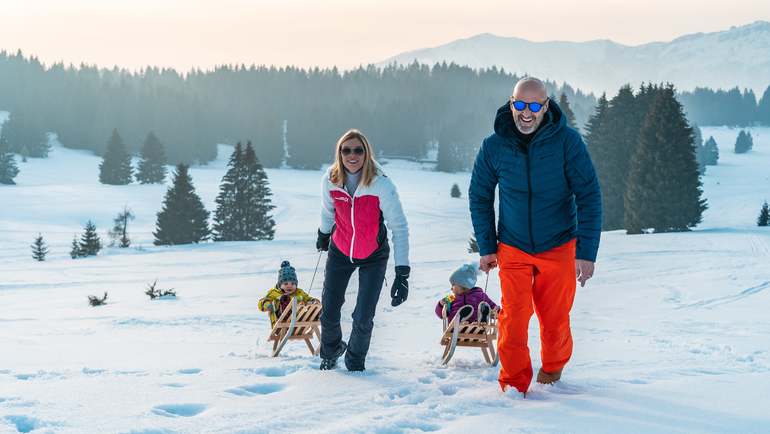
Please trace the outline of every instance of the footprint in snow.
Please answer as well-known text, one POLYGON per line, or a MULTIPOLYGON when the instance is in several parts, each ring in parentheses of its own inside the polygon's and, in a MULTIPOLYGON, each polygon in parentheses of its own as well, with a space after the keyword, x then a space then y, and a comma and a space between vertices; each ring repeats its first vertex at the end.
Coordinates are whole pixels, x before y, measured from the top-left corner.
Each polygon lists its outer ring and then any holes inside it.
POLYGON ((171 431, 166 429, 162 429, 148 428, 150 429, 134 430, 122 434, 177 434, 173 431, 171 431))
POLYGON ((20 433, 28 433, 41 428, 52 425, 52 424, 42 421, 34 417, 27 416, 23 415, 9 415, 4 417, 4 420, 13 427, 20 433))
POLYGON ((291 374, 300 370, 303 366, 293 365, 286 366, 279 366, 259 368, 251 368, 241 370, 248 373, 269 377, 283 377, 291 374))
POLYGON ((458 387, 453 385, 443 385, 439 386, 439 389, 443 395, 447 396, 451 396, 456 394, 458 390, 458 387))
POLYGON ((196 368, 187 368, 185 369, 181 369, 177 371, 179 374, 190 375, 198 374, 202 372, 202 369, 196 368))
POLYGON ((158 415, 166 417, 191 417, 200 414, 208 408, 205 404, 189 403, 187 404, 171 404, 161 405, 153 407, 152 412, 158 415))
POLYGON ((246 385, 233 388, 224 391, 238 396, 248 396, 265 395, 275 393, 285 389, 285 386, 281 384, 256 384, 252 385, 246 385))

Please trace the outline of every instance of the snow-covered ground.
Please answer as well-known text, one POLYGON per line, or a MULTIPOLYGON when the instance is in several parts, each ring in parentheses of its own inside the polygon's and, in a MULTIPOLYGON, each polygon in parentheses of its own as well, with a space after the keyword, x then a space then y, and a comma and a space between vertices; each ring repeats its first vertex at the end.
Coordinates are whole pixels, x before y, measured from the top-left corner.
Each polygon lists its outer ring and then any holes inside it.
MULTIPOLYGON (((432 314, 436 300, 448 290, 447 276, 459 264, 476 258, 466 252, 470 223, 466 199, 451 199, 448 192, 455 181, 465 193, 470 176, 418 171, 401 162, 385 166, 399 188, 410 223, 413 269, 409 301, 396 309, 389 306, 389 290, 383 290, 366 373, 319 372, 303 343, 289 343, 280 358, 269 358, 268 318, 256 310, 256 300, 274 283, 280 261, 288 258, 298 269, 301 287, 308 288, 318 255, 313 248, 319 210, 319 171, 269 170, 278 226, 275 241, 222 243, 177 247, 153 247, 151 234, 166 186, 105 186, 97 183, 98 158, 85 152, 55 147, 49 159, 21 163, 17 186, 0 186, 0 432, 108 433, 417 432, 662 432, 770 432, 770 229, 754 226, 761 202, 770 197, 770 129, 753 129, 755 149, 745 156, 731 153, 738 129, 703 128, 704 139, 713 134, 721 148, 719 167, 709 167, 703 183, 710 207, 701 226, 691 233, 627 236, 619 232, 604 233, 596 277, 579 290, 572 315, 576 350, 561 382, 554 386, 534 385, 526 399, 503 395, 497 387, 497 369, 485 366, 479 350, 459 349, 449 367, 440 367, 440 321, 432 314), (135 248, 106 248, 97 258, 69 259, 69 242, 89 218, 95 221, 102 237, 125 204, 138 216, 130 227, 135 248), (52 248, 47 262, 32 261, 29 244, 40 231, 52 248), (150 301, 143 291, 156 278, 162 288, 176 288, 177 300, 150 301), (107 306, 90 308, 85 296, 109 292, 107 306)), ((224 170, 227 148, 223 148, 218 162, 190 170, 195 184, 210 211, 224 170)), ((348 334, 357 285, 354 277, 343 313, 343 330, 348 334)), ((535 370, 540 365, 537 320, 532 318, 530 340, 535 370)), ((495 273, 490 277, 490 294, 499 301, 499 284, 495 273)), ((321 270, 311 293, 320 296, 321 270)))

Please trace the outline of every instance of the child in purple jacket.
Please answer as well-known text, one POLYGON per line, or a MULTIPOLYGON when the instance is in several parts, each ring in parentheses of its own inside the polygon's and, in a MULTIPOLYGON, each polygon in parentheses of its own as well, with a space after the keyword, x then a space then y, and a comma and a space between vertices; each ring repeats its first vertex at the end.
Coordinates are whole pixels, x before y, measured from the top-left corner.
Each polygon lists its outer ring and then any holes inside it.
POLYGON ((439 301, 435 309, 436 314, 439 318, 443 318, 443 310, 447 309, 447 320, 450 322, 459 311, 462 322, 472 317, 476 314, 476 320, 480 322, 488 322, 490 310, 499 312, 499 308, 487 295, 481 288, 476 287, 477 273, 477 266, 474 264, 464 264, 452 273, 449 279, 451 286, 451 293, 439 301))

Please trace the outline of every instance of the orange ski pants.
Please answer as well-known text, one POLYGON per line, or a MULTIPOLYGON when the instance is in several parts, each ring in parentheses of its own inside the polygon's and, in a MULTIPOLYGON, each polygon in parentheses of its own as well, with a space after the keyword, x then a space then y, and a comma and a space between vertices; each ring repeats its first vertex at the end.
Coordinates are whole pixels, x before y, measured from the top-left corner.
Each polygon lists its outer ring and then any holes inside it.
POLYGON ((576 290, 575 257, 575 239, 548 251, 535 254, 528 254, 514 247, 499 243, 497 255, 502 293, 501 301, 502 307, 498 322, 499 330, 498 350, 501 366, 499 381, 501 388, 512 386, 521 392, 526 392, 533 377, 533 373, 528 344, 528 327, 533 311, 537 314, 540 326, 542 370, 549 373, 561 370, 570 359, 573 347, 569 316, 576 290))

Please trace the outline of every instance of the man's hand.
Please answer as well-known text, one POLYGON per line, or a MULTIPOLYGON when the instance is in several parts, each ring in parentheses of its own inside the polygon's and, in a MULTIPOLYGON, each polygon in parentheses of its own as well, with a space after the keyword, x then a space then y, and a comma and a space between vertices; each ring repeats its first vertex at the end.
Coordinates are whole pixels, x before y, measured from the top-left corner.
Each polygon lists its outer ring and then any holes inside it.
POLYGON ((584 287, 587 280, 588 280, 593 276, 594 270, 594 262, 586 260, 576 259, 575 264, 576 270, 576 277, 578 282, 580 282, 580 286, 584 287))
POLYGON ((479 263, 480 268, 483 272, 487 273, 498 265, 497 260, 497 254, 488 254, 490 255, 485 255, 480 258, 479 263))

